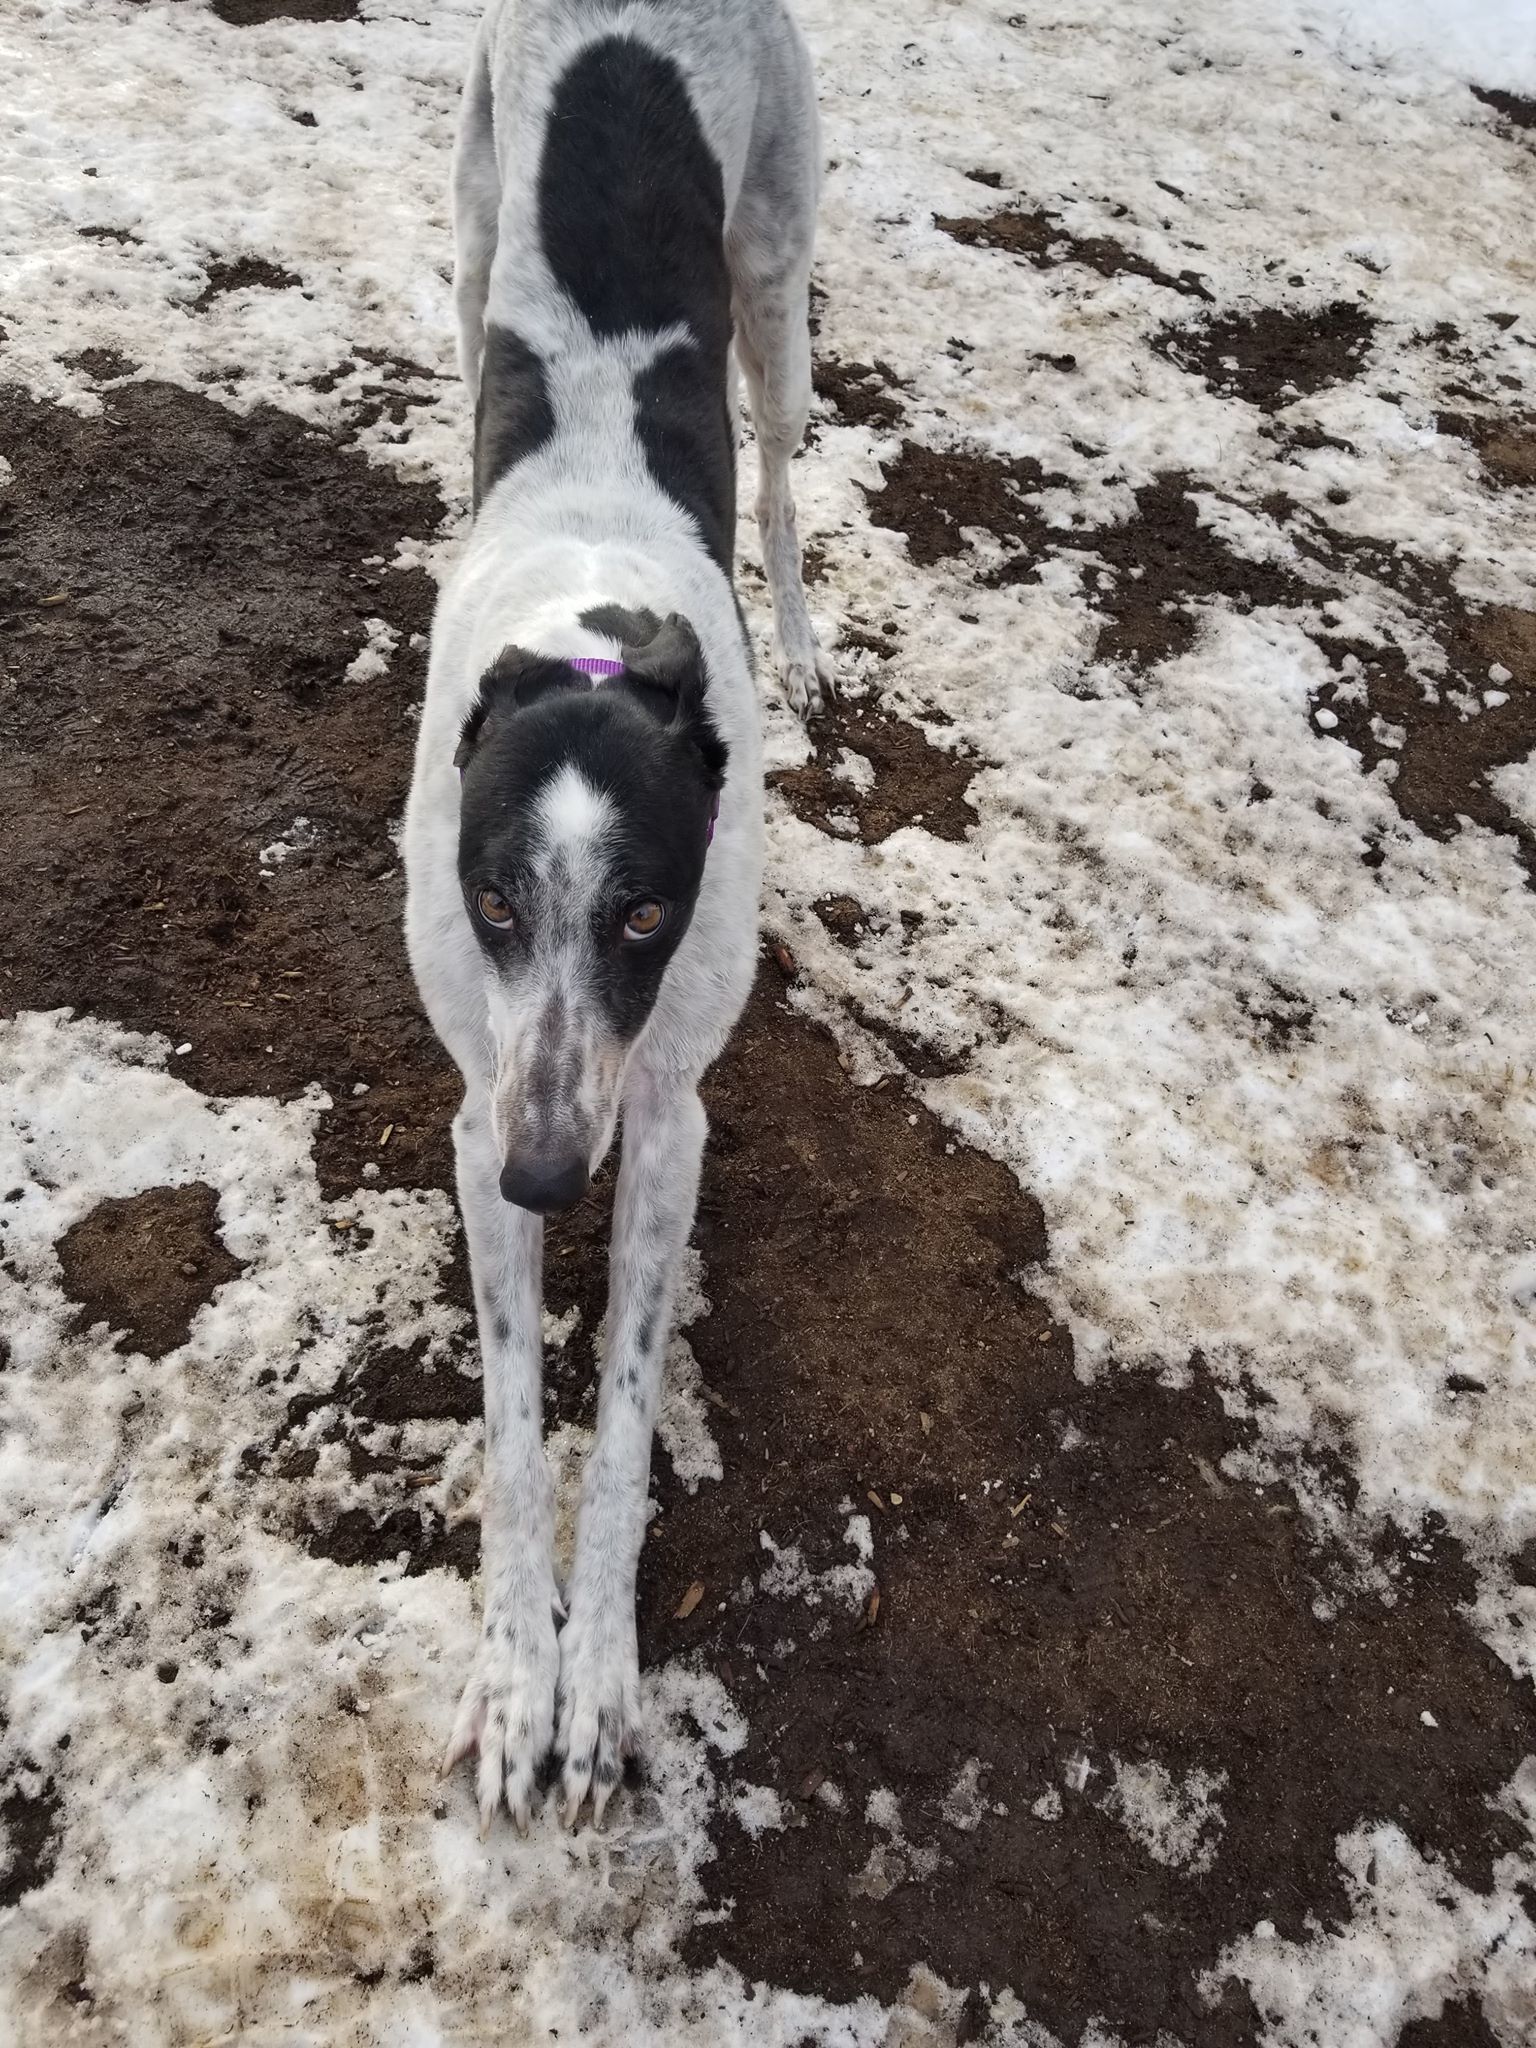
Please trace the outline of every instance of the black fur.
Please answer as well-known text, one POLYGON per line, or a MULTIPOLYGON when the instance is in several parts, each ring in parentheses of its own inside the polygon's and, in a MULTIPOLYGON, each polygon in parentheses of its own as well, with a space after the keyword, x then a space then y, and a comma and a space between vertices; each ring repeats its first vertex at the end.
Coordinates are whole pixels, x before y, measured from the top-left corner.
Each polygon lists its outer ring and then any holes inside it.
POLYGON ((709 553, 728 574, 735 546, 735 444, 727 393, 727 354, 731 331, 730 286, 724 251, 724 199, 721 169, 702 132, 682 76, 674 63, 628 38, 611 37, 589 46, 566 71, 554 93, 538 176, 541 236, 551 272, 600 338, 685 325, 693 339, 669 351, 635 382, 636 428, 657 484, 695 519, 709 553))
POLYGON ((463 776, 458 867, 468 916, 486 953, 504 972, 517 973, 538 914, 532 871, 539 793, 568 764, 608 797, 618 818, 609 851, 609 872, 592 922, 593 964, 602 1005, 615 1034, 628 1041, 638 1034, 654 1004, 665 968, 687 930, 703 876, 710 814, 723 775, 726 753, 704 710, 697 644, 685 622, 674 617, 644 646, 624 650, 638 665, 629 676, 597 687, 566 663, 509 647, 486 675, 455 755, 463 776), (667 921, 656 939, 636 945, 622 939, 625 912, 636 900, 653 898, 667 906, 667 921), (486 885, 496 888, 518 912, 520 930, 498 931, 477 914, 474 898, 486 885))
POLYGON ((579 623, 587 630, 608 635, 622 645, 641 645, 653 639, 660 629, 661 620, 645 607, 633 611, 615 603, 603 603, 589 608, 579 615, 579 623))
POLYGON ((479 392, 476 405, 474 464, 474 504, 476 511, 500 476, 554 437, 555 423, 542 360, 515 332, 492 324, 487 326, 479 392))

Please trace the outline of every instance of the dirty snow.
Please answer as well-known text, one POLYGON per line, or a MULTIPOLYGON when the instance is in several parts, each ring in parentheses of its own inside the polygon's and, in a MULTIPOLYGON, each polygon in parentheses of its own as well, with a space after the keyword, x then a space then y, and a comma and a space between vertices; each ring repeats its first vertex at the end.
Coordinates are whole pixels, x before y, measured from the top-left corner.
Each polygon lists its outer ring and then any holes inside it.
MULTIPOLYGON (((1438 2019, 1444 2003, 1475 1994, 1484 2018, 1500 2041, 1527 2042, 1536 2028, 1536 1925, 1530 1912, 1529 1855, 1500 1858, 1489 1893, 1472 1892, 1390 1823, 1342 1836, 1337 1847, 1351 1908, 1341 1927, 1315 1928, 1301 1941, 1282 1940, 1268 1922, 1230 1950, 1206 1984, 1213 1991, 1223 1975, 1245 1981, 1264 2022, 1263 2048, 1389 2048, 1406 2022, 1438 2019)), ((1536 1766, 1529 1761, 1499 1799, 1536 1845, 1536 1766)))
MULTIPOLYGON (((1440 844, 1399 823, 1388 789, 1309 716, 1324 663, 1295 616, 1213 612, 1192 650, 1142 681, 1085 661, 1090 607, 1081 573, 1056 565, 1038 584, 982 590, 961 561, 918 570, 864 505, 899 437, 825 421, 798 471, 802 531, 825 552, 820 623, 897 619, 881 701, 983 759, 965 845, 909 828, 866 848, 847 813, 827 836, 770 804, 769 923, 802 963, 802 1005, 839 1031, 856 1078, 890 1067, 844 1005, 966 1055, 963 1072, 923 1085, 933 1109, 1014 1167, 1046 1205, 1053 1261, 1042 1282, 1088 1368, 1186 1373, 1194 1353, 1259 1420, 1261 1468, 1344 1434, 1362 1516, 1442 1514, 1480 1566, 1475 1624, 1517 1671, 1536 1669, 1536 1596, 1506 1565, 1536 1528, 1530 1401, 1536 1366, 1536 906, 1506 841, 1473 827, 1440 844), (1311 1031, 1280 1048, 1254 1040, 1243 1003, 1275 985, 1312 1011, 1311 1031), (872 911, 856 953, 834 944, 810 906, 837 893, 872 911), (1488 1389, 1452 1412, 1443 1385, 1454 1370, 1488 1389), (1255 779, 1288 801, 1246 807, 1255 779), (902 908, 927 921, 898 949, 902 908)), ((431 1779, 474 1631, 470 1589, 449 1576, 350 1571, 307 1554, 225 1467, 275 1426, 290 1392, 334 1383, 381 1305, 397 1341, 464 1342, 438 1291, 455 1230, 445 1199, 359 1190, 344 1206, 375 1233, 365 1250, 341 1246, 309 1160, 316 1103, 212 1102, 171 1078, 160 1045, 54 1016, 3 1027, 11 1206, 0 1296, 12 1349, 0 1452, 0 1589, 12 1750, 40 1757, 70 1730, 58 1870, 0 1929, 6 1986, 42 1982, 61 1943, 87 1941, 102 2023, 146 2042, 261 2035, 436 2042, 465 2025, 653 2042, 876 2043, 890 2017, 682 1974, 671 1955, 698 1904, 716 1767, 745 1737, 721 1688, 682 1664, 649 1675, 652 1785, 607 1837, 477 1846, 464 1787, 431 1779), (200 1312, 186 1345, 152 1367, 70 1323, 52 1247, 99 1198, 197 1178, 216 1188, 222 1239, 246 1270, 200 1312), (201 1528, 232 1618, 221 1658, 163 1685, 153 1668, 182 1645, 192 1593, 161 1568, 165 1544, 201 1528), (439 1965, 378 2012, 367 1979, 376 1959, 405 1953, 428 1921, 439 1965), (122 1639, 84 1641, 78 1611, 109 1582, 153 1588, 122 1639), (218 1758, 188 1740, 205 1719, 234 1731, 218 1758)), ((1118 10, 817 0, 801 9, 818 56, 831 157, 819 266, 825 351, 895 366, 913 438, 1041 461, 1052 523, 1114 524, 1159 470, 1185 469, 1232 547, 1256 555, 1290 546, 1256 513, 1278 464, 1260 415, 1182 373, 1150 344, 1189 305, 1145 278, 1033 272, 954 243, 931 220, 990 207, 969 168, 1175 272, 1196 258, 1219 311, 1363 297, 1381 324, 1361 375, 1294 404, 1291 419, 1353 443, 1285 464, 1284 489, 1342 532, 1404 542, 1447 564, 1466 596, 1528 606, 1536 569, 1530 492, 1482 490, 1473 458, 1432 431, 1452 371, 1418 337, 1446 319, 1528 408, 1536 365, 1494 314, 1532 314, 1529 165, 1460 82, 1536 90, 1527 7, 1151 0, 1118 10), (1264 269, 1274 249, 1306 280, 1292 290, 1264 269), (970 353, 935 346, 935 306, 970 353)), ((70 356, 99 347, 241 410, 267 403, 330 426, 381 380, 402 400, 359 431, 365 449, 466 505, 468 416, 453 374, 445 180, 472 0, 366 0, 363 20, 230 31, 199 5, 53 0, 0 15, 11 149, 0 173, 0 316, 5 377, 88 412, 105 402, 70 356), (301 283, 218 291, 211 266, 249 254, 301 283)), ((1488 1895, 1455 1884, 1384 1819, 1340 1844, 1353 1913, 1297 1943, 1255 1932, 1222 1966, 1250 1986, 1274 2042, 1376 2043, 1470 1986, 1507 2041, 1532 2025, 1531 1856, 1506 1858, 1488 1895)), ((865 1553, 818 1570, 764 1531, 765 1587, 857 1608, 874 1584, 865 1553)), ((661 1440, 690 1485, 722 1477, 681 1339, 661 1440)), ((1124 1778, 1111 1792, 1154 1840, 1179 1840, 1190 1786, 1124 1778)), ((1428 658, 1408 621, 1341 571, 1354 629, 1428 658)), ((867 1872, 872 1893, 922 1864, 891 1803, 867 1872)), ((469 1506, 478 1447, 463 1431, 438 1505, 469 1506)), ((1006 1989, 993 1987, 994 2041, 1043 2041, 1006 1989)), ((770 696, 769 760, 793 764, 805 741, 770 696)), ((445 536, 412 536, 396 561, 442 566, 445 536)), ((1529 762, 1497 785, 1526 817, 1535 803, 1529 762)), ((553 1446, 567 1491, 583 1445, 574 1431, 553 1446)), ((849 656, 844 687, 873 691, 874 663, 849 656)), ((11 2000, 0 2041, 36 2039, 11 2000)), ((370 624, 358 660, 389 659, 370 624)))
POLYGON ((850 1519, 843 1540, 855 1548, 859 1561, 838 1563, 817 1571, 808 1566, 800 1544, 779 1545, 765 1528, 759 1532, 759 1545, 771 1561, 758 1578, 761 1591, 775 1597, 800 1599, 813 1608, 827 1601, 855 1612, 865 1605, 877 1582, 867 1560, 873 1549, 867 1517, 857 1516, 850 1519))
POLYGON ((1157 1862, 1197 1874, 1209 1869, 1214 1861, 1224 1820, 1215 1796, 1226 1783, 1226 1772, 1210 1772, 1198 1767, 1179 1779, 1155 1759, 1130 1763, 1116 1756, 1112 1760, 1112 1781, 1103 1805, 1157 1862))

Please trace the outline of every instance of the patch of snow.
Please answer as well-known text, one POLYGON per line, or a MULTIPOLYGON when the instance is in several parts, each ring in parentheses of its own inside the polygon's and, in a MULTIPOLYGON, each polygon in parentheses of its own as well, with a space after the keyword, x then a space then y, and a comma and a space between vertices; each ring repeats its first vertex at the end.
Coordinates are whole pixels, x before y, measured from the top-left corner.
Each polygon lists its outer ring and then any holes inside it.
POLYGON ((306 851, 314 846, 316 839, 315 829, 308 817, 302 815, 295 818, 285 834, 259 850, 257 858, 259 866, 265 871, 279 867, 294 851, 306 851))
POLYGON ((657 1435, 678 1480, 692 1494, 703 1480, 721 1482, 724 1472, 720 1451, 707 1422, 703 1375, 684 1332, 709 1312, 709 1302, 703 1290, 703 1264, 699 1253, 691 1246, 684 1255, 672 1335, 669 1342, 657 1424, 657 1435))
POLYGON ((1495 793, 1523 823, 1536 829, 1536 753, 1520 761, 1495 768, 1489 772, 1486 779, 1495 793))
POLYGON ((748 1784, 735 1789, 731 1799, 731 1809, 738 1823, 754 1842, 767 1832, 781 1831, 786 1825, 781 1801, 777 1792, 770 1787, 748 1784))
POLYGON ((1105 1810, 1121 1821, 1130 1836, 1158 1862, 1196 1875, 1209 1869, 1215 1860, 1217 1841, 1226 1821, 1214 1797, 1227 1783, 1226 1772, 1196 1768, 1180 1780, 1154 1759, 1131 1764, 1117 1756, 1112 1759, 1113 1780, 1102 1803, 1105 1810))
POLYGON ((980 1788, 981 1766, 978 1758, 973 1757, 965 1763, 946 1796, 941 1809, 943 1819, 951 1826, 962 1832, 974 1832, 979 1825, 985 1808, 980 1788))
POLYGON ((839 748, 829 770, 833 775, 860 790, 873 789, 876 779, 874 766, 867 757, 847 747, 839 748))
POLYGON ((1264 2048, 1390 2048, 1408 2023, 1438 2018, 1446 2001, 1473 1997, 1485 2021, 1500 2041, 1528 2040, 1536 2005, 1536 1929, 1527 1907, 1536 1866, 1536 1760, 1527 1760, 1498 1803, 1527 1829, 1527 1849, 1498 1858, 1489 1891, 1471 1891, 1436 1858, 1424 1856, 1395 1823, 1356 1829, 1336 1844, 1350 1910, 1340 1925, 1314 1927, 1302 1940, 1279 1940, 1269 1924, 1230 1946, 1201 1985, 1214 1996, 1225 1978, 1244 1982, 1262 2019, 1264 2048))
MULTIPOLYGON (((817 1573, 810 1570, 797 1543, 780 1547, 765 1529, 759 1532, 759 1544, 772 1561, 759 1578, 760 1591, 777 1598, 799 1598, 812 1607, 828 1601, 856 1612, 865 1605, 876 1584, 874 1573, 865 1562, 839 1564, 817 1573)), ((856 1516, 850 1520, 845 1540, 861 1548, 856 1526, 862 1523, 866 1540, 868 1536, 868 1517, 856 1516)))
POLYGON ((399 644, 399 631, 380 618, 370 617, 364 621, 365 631, 364 645, 345 671, 346 679, 355 682, 372 680, 388 671, 391 659, 399 644))

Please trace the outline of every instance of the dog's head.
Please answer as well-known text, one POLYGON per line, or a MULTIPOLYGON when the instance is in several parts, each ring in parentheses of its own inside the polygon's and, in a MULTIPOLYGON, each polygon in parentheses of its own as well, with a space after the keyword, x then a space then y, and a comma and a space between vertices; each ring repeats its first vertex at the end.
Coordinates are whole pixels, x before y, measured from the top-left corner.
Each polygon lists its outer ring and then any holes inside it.
POLYGON ((577 1200, 613 1139, 627 1057, 654 1006, 666 970, 688 928, 701 884, 727 754, 707 715, 699 641, 684 618, 625 620, 644 640, 623 646, 624 674, 596 684, 565 661, 507 648, 484 677, 455 756, 463 780, 458 866, 465 908, 484 957, 488 1031, 494 1056, 493 1121, 503 1160, 502 1191, 509 1201, 542 1212, 577 1200))

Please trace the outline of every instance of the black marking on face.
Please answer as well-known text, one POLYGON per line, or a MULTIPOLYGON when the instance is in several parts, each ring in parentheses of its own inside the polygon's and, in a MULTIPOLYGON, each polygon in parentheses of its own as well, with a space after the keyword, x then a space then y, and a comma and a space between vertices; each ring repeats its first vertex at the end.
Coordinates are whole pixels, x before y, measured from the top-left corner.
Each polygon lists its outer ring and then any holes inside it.
MULTIPOLYGON (((552 914, 536 877, 546 840, 540 801, 563 770, 572 769, 605 800, 612 822, 601 849, 602 869, 584 937, 586 978, 611 1033, 625 1043, 637 1036, 654 1005, 665 969, 687 931, 704 873, 710 811, 724 773, 726 754, 703 704, 704 678, 696 640, 686 622, 673 614, 645 646, 625 647, 626 676, 597 688, 563 662, 509 647, 485 676, 455 757, 462 772, 459 868, 467 915, 486 956, 499 971, 514 978, 537 954, 541 920, 552 914), (663 903, 667 917, 654 938, 637 943, 623 937, 627 912, 641 900, 663 903), (503 897, 514 913, 506 927, 489 925, 475 907, 487 887, 503 897)), ((566 1033, 557 1017, 540 1034, 543 1053, 527 1077, 532 1094, 550 1108, 574 1087, 578 1076, 564 1069, 566 1033)))
POLYGON ((553 438, 556 426, 542 360, 514 331, 491 324, 487 326, 475 420, 474 501, 475 510, 504 474, 553 438))
POLYGON ((728 573, 734 545, 736 463, 725 368, 731 332, 730 286, 724 248, 724 191, 720 165, 707 143, 681 72, 671 60, 627 37, 614 36, 589 45, 568 68, 556 88, 545 133, 539 180, 540 235, 552 274, 600 339, 686 326, 692 340, 669 350, 635 381, 636 429, 655 481, 696 521, 707 549, 728 573))

